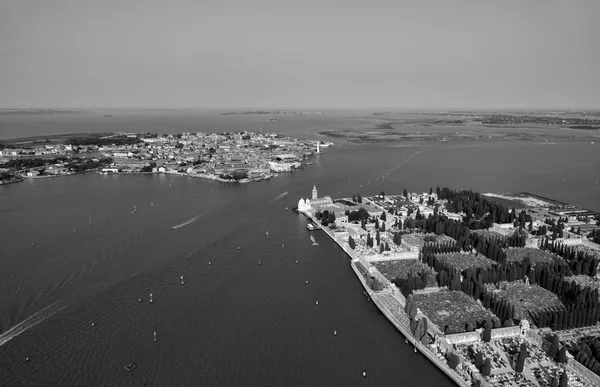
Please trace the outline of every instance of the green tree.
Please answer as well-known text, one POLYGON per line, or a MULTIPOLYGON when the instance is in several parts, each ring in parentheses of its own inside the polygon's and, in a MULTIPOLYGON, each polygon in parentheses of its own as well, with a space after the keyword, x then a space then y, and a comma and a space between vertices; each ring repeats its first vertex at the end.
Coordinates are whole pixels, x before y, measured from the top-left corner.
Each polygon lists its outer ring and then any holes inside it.
POLYGON ((481 351, 478 351, 475 357, 475 365, 477 369, 481 371, 484 361, 484 359, 483 355, 481 351))
POLYGON ((376 232, 376 239, 377 245, 380 245, 380 234, 378 229, 376 232))
POLYGON ((358 203, 362 203, 362 197, 359 192, 357 196, 357 201, 358 203))
POLYGON ((550 358, 555 359, 557 357, 559 349, 559 341, 558 334, 557 336, 556 334, 552 336, 551 341, 551 345, 549 354, 550 358))
POLYGON ((405 310, 406 313, 409 314, 409 311, 411 307, 411 305, 414 301, 413 302, 413 297, 412 295, 408 295, 406 299, 405 310))
POLYGON ((486 342, 490 342, 491 340, 491 336, 493 325, 491 321, 489 320, 487 320, 484 325, 483 337, 483 341, 486 342))
POLYGON ((568 385, 568 378, 566 370, 564 370, 560 377, 559 382, 559 387, 567 387, 568 385))
POLYGON ((413 302, 412 301, 411 306, 408 312, 410 319, 415 319, 416 316, 418 312, 418 308, 415 302, 413 302))
POLYGON ((515 371, 520 373, 523 372, 524 367, 526 358, 527 358, 527 350, 525 342, 521 343, 520 349, 515 365, 515 371))
POLYGON ((248 178, 248 173, 245 171, 239 171, 235 170, 237 171, 233 171, 231 175, 232 176, 234 180, 239 180, 248 178))
POLYGON ((460 363, 460 359, 457 354, 456 354, 453 352, 449 352, 447 356, 448 362, 449 367, 454 370, 455 370, 460 363))
POLYGON ((408 193, 405 187, 403 190, 403 196, 406 198, 408 198, 408 193))
POLYGON ((484 376, 489 376, 491 373, 491 362, 490 358, 486 358, 481 369, 481 374, 484 376))
POLYGON ((385 222, 382 222, 380 229, 382 232, 385 232, 386 230, 385 222))
POLYGON ((566 346, 563 345, 559 351, 556 360, 560 363, 565 364, 568 362, 567 351, 566 346))

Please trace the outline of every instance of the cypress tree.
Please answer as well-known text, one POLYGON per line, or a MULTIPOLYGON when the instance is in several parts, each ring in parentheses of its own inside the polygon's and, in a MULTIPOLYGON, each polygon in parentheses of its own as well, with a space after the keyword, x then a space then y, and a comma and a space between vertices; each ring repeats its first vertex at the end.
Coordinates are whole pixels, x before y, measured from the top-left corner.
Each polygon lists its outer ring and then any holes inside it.
POLYGON ((486 358, 481 369, 481 374, 484 376, 489 376, 491 373, 491 362, 490 358, 486 358))
POLYGON ((557 357, 559 349, 559 340, 557 334, 553 335, 551 341, 551 345, 549 354, 550 358, 554 359, 557 357))
POLYGON ((568 379, 567 374, 565 369, 561 375, 559 381, 559 387, 567 387, 568 383, 568 379))
POLYGON ((484 358, 482 352, 478 351, 475 357, 475 365, 477 369, 481 371, 484 362, 484 358))
POLYGON ((489 320, 487 320, 484 325, 483 337, 483 341, 486 342, 490 342, 491 340, 491 336, 493 325, 491 321, 489 320))
POLYGON ((520 373, 524 370, 525 361, 527 357, 527 350, 526 345, 525 343, 521 343, 520 350, 515 366, 515 371, 520 373))
POLYGON ((556 359, 559 363, 565 364, 568 362, 567 351, 566 346, 563 345, 559 351, 557 356, 556 359))
POLYGON ((538 320, 538 328, 542 328, 545 327, 546 318, 546 314, 545 310, 542 310, 539 315, 538 320))

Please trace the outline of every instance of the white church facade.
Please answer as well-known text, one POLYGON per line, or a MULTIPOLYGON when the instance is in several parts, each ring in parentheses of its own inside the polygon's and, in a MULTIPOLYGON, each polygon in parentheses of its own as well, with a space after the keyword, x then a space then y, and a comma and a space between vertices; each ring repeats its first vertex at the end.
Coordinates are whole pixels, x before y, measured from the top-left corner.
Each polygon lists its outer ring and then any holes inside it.
POLYGON ((318 192, 316 186, 314 186, 312 192, 312 199, 307 199, 301 198, 298 203, 298 211, 303 213, 310 214, 310 216, 314 215, 321 207, 333 205, 333 201, 331 197, 327 196, 320 198, 318 196, 318 192))

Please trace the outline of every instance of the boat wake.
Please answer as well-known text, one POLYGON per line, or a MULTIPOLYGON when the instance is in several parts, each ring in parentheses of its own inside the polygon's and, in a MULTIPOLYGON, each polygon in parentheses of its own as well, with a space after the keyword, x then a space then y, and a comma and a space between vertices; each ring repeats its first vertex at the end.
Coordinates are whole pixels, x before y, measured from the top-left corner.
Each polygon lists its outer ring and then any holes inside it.
POLYGON ((188 225, 196 221, 204 215, 206 213, 202 213, 202 214, 196 216, 184 222, 177 225, 171 227, 171 229, 177 229, 188 225))
POLYGON ((274 199, 273 197, 272 201, 276 201, 279 200, 284 197, 288 194, 288 191, 287 191, 283 193, 279 195, 277 195, 274 199))
POLYGON ((0 347, 27 330, 37 325, 65 308, 69 303, 65 300, 59 300, 39 311, 0 335, 0 347))

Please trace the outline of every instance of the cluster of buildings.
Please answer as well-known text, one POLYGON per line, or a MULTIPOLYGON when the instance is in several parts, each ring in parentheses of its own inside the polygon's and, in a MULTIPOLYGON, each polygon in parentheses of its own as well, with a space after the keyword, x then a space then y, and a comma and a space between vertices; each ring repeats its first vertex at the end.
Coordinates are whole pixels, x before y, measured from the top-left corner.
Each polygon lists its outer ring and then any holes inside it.
MULTIPOLYGON (((426 218, 437 206, 439 213, 459 218, 462 214, 447 213, 444 200, 439 200, 435 193, 415 194, 388 196, 382 194, 360 199, 333 199, 329 196, 319 196, 315 185, 309 198, 301 198, 298 203, 298 211, 314 219, 316 213, 326 211, 335 213, 335 227, 322 228, 352 259, 351 265, 364 287, 367 295, 375 304, 415 347, 451 378, 457 385, 465 387, 475 385, 492 387, 501 386, 518 386, 529 387, 553 385, 551 380, 563 379, 571 386, 600 386, 600 378, 578 362, 567 351, 566 362, 560 362, 548 355, 550 344, 546 335, 550 328, 532 329, 528 320, 522 319, 518 325, 492 328, 487 339, 483 327, 462 333, 444 334, 436 324, 418 308, 413 322, 405 310, 408 301, 395 285, 373 265, 384 261, 388 263, 402 261, 407 264, 397 266, 410 268, 409 260, 419 261, 419 248, 403 239, 400 245, 387 250, 365 247, 365 234, 370 233, 372 238, 376 231, 373 224, 367 223, 364 231, 359 225, 348 222, 347 212, 364 208, 370 217, 377 217, 380 231, 382 223, 386 225, 381 235, 382 244, 392 244, 390 237, 393 224, 398 220, 404 220, 409 217, 414 218, 417 211, 426 218), (411 332, 413 323, 418 320, 427 320, 426 331, 433 339, 421 343, 411 332), (520 344, 526 345, 528 353, 523 370, 516 373, 520 344), (479 352, 489 365, 491 370, 486 374, 474 359, 479 352), (453 357, 457 359, 457 364, 451 365, 453 357), (356 243, 356 247, 351 245, 349 238, 356 243), (375 280, 381 286, 372 286, 375 280)), ((511 224, 494 224, 494 228, 505 236, 516 228, 511 224)), ((435 285, 413 293, 434 293, 447 291, 435 285)), ((561 215, 581 216, 581 212, 561 215)))
POLYGON ((68 153, 73 151, 72 145, 64 144, 46 144, 44 145, 39 145, 28 147, 12 148, 0 149, 0 158, 29 157, 37 156, 40 157, 48 157, 64 155, 68 153))
POLYGON ((185 133, 176 135, 140 136, 140 143, 129 145, 102 146, 98 149, 104 156, 113 158, 114 165, 105 171, 134 172, 140 171, 170 173, 181 173, 206 177, 237 176, 252 180, 270 178, 273 172, 288 172, 301 167, 306 160, 315 154, 317 148, 313 142, 299 140, 274 134, 244 132, 242 133, 185 133))
POLYGON ((425 218, 434 213, 434 209, 437 205, 439 213, 457 220, 461 219, 461 214, 451 213, 445 211, 445 201, 439 201, 435 192, 431 193, 409 193, 407 197, 399 195, 385 196, 387 195, 377 195, 370 197, 361 199, 362 203, 356 202, 350 199, 338 199, 334 201, 330 196, 319 197, 316 186, 314 186, 310 198, 301 198, 298 203, 298 211, 308 216, 312 217, 318 212, 324 213, 324 211, 333 212, 337 221, 342 222, 348 222, 348 213, 363 208, 373 217, 380 217, 385 210, 387 214, 387 223, 393 224, 397 220, 404 220, 412 214, 413 219, 417 212, 424 216, 425 218), (431 201, 433 205, 428 204, 431 201))
MULTIPOLYGON (((274 173, 289 172, 309 164, 307 160, 315 154, 321 153, 319 142, 301 140, 261 131, 261 133, 244 132, 236 133, 213 133, 149 134, 119 133, 110 136, 93 139, 85 138, 84 145, 64 144, 51 144, 27 147, 20 149, 4 149, 0 151, 0 157, 7 160, 32 158, 53 159, 60 157, 88 157, 94 160, 110 157, 113 163, 105 165, 98 172, 105 173, 125 173, 146 172, 183 174, 214 179, 249 181, 271 178, 274 173)), ((62 171, 61 166, 50 163, 43 168, 46 172, 62 171)), ((36 171, 21 171, 24 176, 36 171)))

